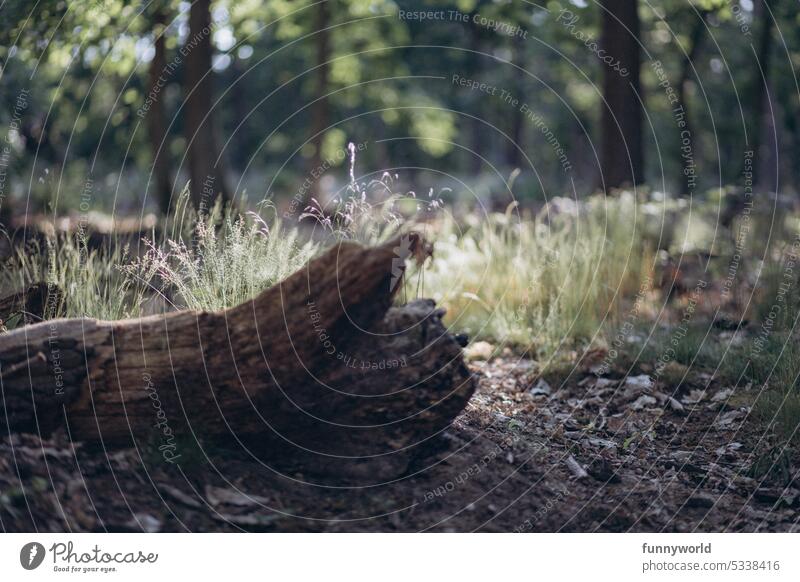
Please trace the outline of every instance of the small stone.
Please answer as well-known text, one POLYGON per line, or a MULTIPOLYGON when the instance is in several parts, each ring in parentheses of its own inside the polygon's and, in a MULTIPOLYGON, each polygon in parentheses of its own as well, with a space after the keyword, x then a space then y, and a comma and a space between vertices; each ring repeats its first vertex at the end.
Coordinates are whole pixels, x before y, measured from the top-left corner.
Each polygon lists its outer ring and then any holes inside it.
POLYGON ((548 396, 552 393, 552 389, 550 385, 544 379, 540 378, 534 386, 528 391, 531 396, 548 396))
POLYGON ((160 520, 149 514, 143 513, 138 513, 128 522, 128 526, 134 531, 139 530, 145 533, 156 533, 160 531, 162 524, 160 520))
POLYGON ((652 407, 656 405, 658 401, 654 397, 647 395, 642 395, 635 401, 630 405, 633 410, 641 410, 647 407, 652 407))
POLYGON ((734 453, 743 447, 742 443, 738 442, 732 442, 720 447, 715 450, 715 453, 720 456, 730 455, 734 453))
POLYGON ((652 391, 653 381, 649 375, 641 375, 627 378, 621 388, 620 397, 625 401, 633 400, 644 394, 648 394, 652 391))
POLYGON ((628 388, 628 387, 635 388, 642 390, 647 390, 651 388, 653 384, 652 378, 646 374, 641 375, 628 377, 625 382, 625 387, 628 388))
POLYGON ((494 346, 486 341, 478 341, 465 348, 464 352, 467 359, 472 360, 490 360, 494 351, 494 346))
POLYGON ((705 398, 706 394, 705 390, 696 389, 692 389, 687 396, 682 399, 684 404, 696 404, 700 402, 705 398))
POLYGON ((595 388, 602 389, 612 387, 617 385, 619 381, 605 378, 598 378, 595 383, 595 388))
POLYGON ((616 449, 618 446, 616 442, 610 440, 599 438, 592 437, 587 439, 589 444, 593 446, 605 448, 610 449, 616 449))
POLYGON ((746 416, 746 411, 739 409, 727 412, 719 417, 713 425, 719 430, 731 430, 735 428, 738 421, 742 419, 746 416))
POLYGON ((677 413, 684 413, 685 409, 683 405, 673 397, 669 397, 668 402, 670 409, 677 413))
POLYGON ((731 388, 727 388, 729 389, 724 389, 717 392, 711 399, 712 402, 723 402, 729 399, 729 397, 733 394, 734 390, 731 388))

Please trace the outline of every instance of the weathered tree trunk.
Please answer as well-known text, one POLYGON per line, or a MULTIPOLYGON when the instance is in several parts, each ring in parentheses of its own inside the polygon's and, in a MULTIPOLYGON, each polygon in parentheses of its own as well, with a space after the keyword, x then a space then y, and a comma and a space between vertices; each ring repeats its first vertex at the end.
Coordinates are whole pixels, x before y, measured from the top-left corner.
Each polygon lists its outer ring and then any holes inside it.
POLYGON ((211 23, 210 0, 195 0, 191 6, 189 14, 189 36, 183 49, 185 56, 185 77, 184 81, 185 101, 185 133, 187 142, 191 197, 198 211, 203 215, 209 210, 218 196, 222 196, 224 201, 231 200, 224 181, 224 172, 221 164, 216 161, 218 152, 213 126, 212 103, 213 103, 211 23))
POLYGON ((605 53, 630 73, 626 76, 603 63, 603 88, 601 158, 601 186, 606 189, 641 183, 644 179, 644 162, 642 125, 643 121, 640 76, 640 23, 638 13, 638 0, 602 0, 602 29, 601 44, 605 53))
POLYGON ((156 196, 161 212, 168 215, 171 204, 172 186, 168 156, 167 129, 167 124, 163 99, 168 78, 166 55, 166 35, 165 31, 166 17, 163 6, 155 5, 152 19, 155 38, 154 45, 154 56, 150 64, 149 73, 149 79, 150 91, 157 96, 153 101, 147 113, 148 135, 150 142, 153 167, 152 172, 156 196))
POLYGON ((251 447, 258 444, 267 461, 282 460, 329 478, 361 483, 402 475, 411 459, 464 408, 474 389, 474 382, 463 361, 459 342, 445 330, 433 301, 419 299, 403 307, 389 307, 404 270, 403 258, 421 242, 413 236, 370 249, 353 243, 340 244, 281 283, 240 306, 219 312, 187 311, 117 322, 82 319, 54 320, 0 335, 0 379, 3 393, 0 431, 47 433, 64 429, 72 439, 98 441, 107 446, 158 445, 167 462, 180 463, 180 433, 191 439, 233 437, 251 447))

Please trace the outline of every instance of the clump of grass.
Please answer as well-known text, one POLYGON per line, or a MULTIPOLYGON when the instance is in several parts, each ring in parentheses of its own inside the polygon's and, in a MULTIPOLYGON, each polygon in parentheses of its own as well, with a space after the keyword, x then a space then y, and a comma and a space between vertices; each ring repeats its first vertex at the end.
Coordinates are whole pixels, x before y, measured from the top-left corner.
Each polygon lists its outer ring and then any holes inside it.
POLYGON ((285 228, 277 218, 270 225, 258 214, 235 215, 227 210, 222 217, 214 212, 208 219, 201 218, 197 222, 192 241, 169 240, 161 247, 148 240, 145 256, 122 268, 129 280, 145 281, 159 292, 173 307, 204 310, 214 310, 232 307, 252 298, 261 291, 275 284, 298 269, 318 252, 318 245, 309 241, 301 242, 297 228, 285 228))
POLYGON ((771 477, 781 482, 788 483, 791 479, 791 460, 800 444, 800 349, 791 333, 780 331, 772 335, 766 343, 764 349, 749 359, 747 377, 760 391, 755 401, 752 412, 755 419, 769 436, 765 441, 768 446, 767 450, 757 457, 751 469, 751 475, 757 478, 771 477))
POLYGON ((800 444, 800 393, 795 385, 792 389, 766 391, 757 402, 754 411, 758 419, 773 430, 781 443, 791 443, 795 445, 800 444))
POLYGON ((760 421, 774 433, 780 443, 800 444, 800 348, 797 344, 796 325, 800 318, 800 293, 797 277, 793 275, 793 270, 787 270, 787 259, 793 264, 798 257, 786 254, 789 250, 784 248, 778 254, 776 258, 761 269, 760 284, 763 292, 756 311, 760 324, 754 331, 755 336, 749 348, 747 378, 762 390, 755 404, 753 412, 760 421))
POLYGON ((312 199, 312 203, 300 217, 300 220, 309 219, 315 222, 319 229, 318 235, 322 238, 330 238, 337 241, 346 240, 356 241, 368 245, 376 245, 386 241, 399 232, 406 221, 396 208, 403 203, 404 197, 393 194, 379 205, 369 202, 362 192, 334 199, 330 205, 323 207, 316 199, 312 199))
POLYGON ((126 261, 127 249, 118 245, 98 249, 88 248, 86 241, 80 236, 58 235, 53 239, 29 248, 17 249, 4 267, 0 276, 0 287, 12 290, 22 290, 35 283, 43 282, 58 290, 58 301, 49 304, 44 314, 47 319, 63 317, 89 317, 101 319, 119 319, 137 316, 140 312, 145 290, 142 284, 125 276, 117 267, 126 261))
POLYGON ((683 328, 672 326, 660 330, 652 334, 646 345, 642 348, 640 358, 644 361, 654 362, 665 361, 674 362, 686 367, 713 370, 717 368, 724 352, 725 346, 720 344, 710 322, 690 324, 683 328))
POLYGON ((767 428, 771 429, 780 442, 800 444, 800 349, 797 345, 797 339, 788 331, 775 331, 764 343, 758 352, 751 352, 746 378, 761 390, 753 410, 754 414, 767 428))
POLYGON ((197 218, 193 211, 184 209, 180 225, 172 218, 172 229, 176 237, 158 245, 151 239, 146 241, 147 249, 144 255, 134 259, 128 256, 128 249, 114 241, 101 249, 89 249, 82 237, 61 235, 44 243, 44 247, 19 249, 0 274, 0 289, 20 290, 34 283, 44 282, 60 291, 57 302, 45 313, 45 318, 72 317, 89 317, 112 320, 143 316, 154 296, 160 297, 170 309, 216 310, 240 304, 294 272, 318 252, 319 244, 301 240, 298 228, 285 228, 278 218, 269 223, 256 213, 236 214, 217 205, 207 218, 197 218), (194 229, 185 226, 194 223, 194 229))
POLYGON ((350 142, 349 175, 350 179, 341 196, 334 197, 330 204, 324 205, 314 198, 301 216, 299 220, 310 219, 320 227, 323 235, 338 240, 353 240, 368 245, 380 244, 399 234, 406 226, 414 223, 416 219, 426 215, 434 215, 441 207, 441 200, 433 195, 433 189, 429 191, 427 200, 418 200, 415 191, 402 194, 395 192, 396 175, 384 172, 379 179, 357 180, 355 176, 355 145, 350 142))
POLYGON ((544 212, 535 217, 518 217, 511 208, 504 214, 492 214, 482 218, 467 216, 465 230, 452 218, 445 218, 440 226, 434 259, 429 268, 416 274, 424 281, 409 281, 421 289, 421 293, 445 304, 451 325, 476 337, 534 348, 541 353, 550 353, 581 340, 588 340, 600 332, 604 321, 618 309, 622 297, 636 292, 649 268, 651 256, 641 238, 635 201, 631 195, 617 198, 594 198, 578 213, 564 213, 553 216, 544 212))

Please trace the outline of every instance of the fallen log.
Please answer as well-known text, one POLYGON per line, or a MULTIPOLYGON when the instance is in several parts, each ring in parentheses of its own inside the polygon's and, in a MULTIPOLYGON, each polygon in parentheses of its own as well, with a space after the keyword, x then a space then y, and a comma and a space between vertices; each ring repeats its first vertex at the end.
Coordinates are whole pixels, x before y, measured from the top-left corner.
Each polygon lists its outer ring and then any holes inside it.
POLYGON ((268 461, 283 459, 310 472, 349 482, 370 482, 400 476, 416 453, 450 424, 474 392, 474 380, 463 362, 460 341, 447 332, 441 320, 443 313, 431 300, 417 300, 399 308, 390 306, 405 269, 405 257, 420 250, 423 241, 413 235, 370 249, 354 243, 339 244, 285 280, 242 305, 219 312, 186 311, 114 322, 83 318, 48 321, 0 335, 1 430, 46 435, 59 430, 75 440, 99 442, 105 447, 157 444, 166 462, 180 464, 180 435, 201 440, 230 436, 249 448, 261 442, 259 454, 268 461))
POLYGON ((59 309, 63 300, 63 293, 57 286, 41 282, 31 285, 25 289, 0 298, 0 325, 15 316, 20 316, 25 324, 35 323, 47 318, 48 313, 56 313, 59 309))

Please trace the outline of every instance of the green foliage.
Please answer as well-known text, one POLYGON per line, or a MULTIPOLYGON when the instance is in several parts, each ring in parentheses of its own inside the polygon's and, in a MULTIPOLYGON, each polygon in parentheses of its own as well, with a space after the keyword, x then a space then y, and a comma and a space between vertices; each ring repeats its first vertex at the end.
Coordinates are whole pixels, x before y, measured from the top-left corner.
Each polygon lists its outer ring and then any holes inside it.
POLYGON ((725 347, 720 345, 710 321, 688 324, 684 330, 677 326, 668 326, 653 333, 642 351, 640 358, 644 361, 656 362, 663 354, 668 353, 671 361, 696 370, 714 371, 720 363, 725 347))
POLYGON ((387 173, 379 179, 361 183, 355 179, 355 151, 351 150, 350 169, 351 182, 345 190, 344 196, 334 198, 331 204, 324 207, 315 199, 301 216, 300 220, 309 219, 313 222, 317 238, 324 237, 335 241, 346 240, 356 241, 366 245, 377 245, 385 242, 402 231, 403 226, 413 222, 412 216, 424 211, 437 209, 440 204, 438 199, 427 201, 422 205, 412 193, 402 195, 393 191, 394 179, 387 173))
POLYGON ((46 312, 46 317, 89 317, 111 320, 135 317, 159 310, 185 309, 216 310, 240 304, 294 272, 318 252, 319 246, 311 241, 301 242, 297 228, 285 228, 277 218, 269 223, 255 213, 239 216, 217 208, 208 219, 199 221, 190 213, 185 218, 195 224, 190 242, 184 238, 185 228, 176 228, 177 236, 161 245, 146 240, 147 250, 140 258, 129 257, 128 249, 112 243, 110 250, 88 249, 81 238, 59 236, 42 249, 19 249, 0 274, 0 289, 17 290, 42 281, 63 290, 62 301, 46 312))
POLYGON ((759 326, 756 330, 756 338, 749 348, 747 377, 761 392, 754 406, 755 416, 773 430, 781 444, 792 442, 800 445, 800 348, 797 344, 796 332, 800 314, 800 290, 793 270, 787 271, 787 259, 782 253, 779 259, 771 262, 762 270, 761 277, 762 293, 756 310, 759 326))
MULTIPOLYGON (((578 167, 596 166, 590 142, 598 137, 602 66, 579 38, 599 38, 600 10, 596 4, 561 1, 546 2, 546 9, 521 1, 464 0, 448 4, 399 0, 327 0, 330 126, 324 137, 326 159, 351 140, 370 144, 364 156, 372 167, 385 167, 389 159, 401 160, 404 165, 423 168, 433 155, 449 174, 509 173, 508 138, 522 124, 518 140, 535 167, 524 163, 513 193, 516 199, 536 198, 546 186, 548 197, 572 189, 571 177, 580 192, 596 187, 594 171, 565 175, 539 131, 502 98, 452 85, 451 75, 458 74, 511 93, 540 115, 578 167), (398 18, 399 10, 459 10, 467 19, 422 22, 398 18), (523 40, 471 22, 474 15, 519 27, 527 34, 523 40), (579 18, 572 29, 557 19, 563 9, 579 18), (486 158, 491 166, 476 162, 475 154, 486 158)), ((7 106, 23 88, 30 90, 31 105, 24 118, 25 138, 12 147, 14 198, 27 197, 32 182, 37 209, 54 209, 58 214, 74 207, 75 197, 59 180, 79 160, 91 160, 91 171, 99 187, 91 203, 96 211, 107 207, 130 172, 139 183, 125 189, 144 193, 150 161, 146 127, 136 113, 147 99, 149 66, 154 38, 165 35, 168 62, 175 65, 160 95, 170 124, 165 147, 177 160, 183 157, 181 86, 188 3, 168 0, 140 4, 114 0, 44 0, 34 3, 12 0, 3 4, 0 99, 7 106), (36 187, 47 169, 57 185, 36 187), (166 14, 165 27, 152 22, 156 9, 166 14)), ((319 4, 310 0, 269 2, 218 0, 212 4, 217 126, 230 139, 225 149, 226 167, 241 176, 240 189, 262 188, 267 176, 270 192, 301 183, 309 171, 310 103, 319 97, 316 85, 319 4)), ((675 89, 699 14, 707 11, 708 29, 686 85, 693 128, 693 153, 699 168, 720 168, 722 183, 739 181, 745 147, 741 117, 751 118, 746 97, 730 87, 748 88, 761 78, 749 46, 756 41, 761 17, 740 4, 718 0, 667 1, 657 6, 641 3, 644 92, 647 96, 647 118, 657 139, 648 141, 651 179, 668 192, 681 180, 680 137, 670 103, 651 65, 658 59, 675 89)), ((787 2, 772 7, 787 57, 771 59, 777 119, 791 157, 796 147, 800 114, 791 67, 800 51, 796 12, 787 2)), ((718 185, 721 177, 709 170, 698 190, 718 185)), ((791 167, 781 182, 798 182, 791 167)), ((6 123, 10 107, 1 107, 0 122, 6 123)))
POLYGON ((619 309, 621 297, 635 293, 648 273, 651 257, 641 238, 642 230, 636 217, 636 203, 630 195, 614 199, 593 198, 579 214, 549 214, 545 211, 533 218, 522 218, 510 209, 504 214, 493 214, 481 219, 468 217, 465 231, 451 218, 445 219, 436 237, 435 257, 429 267, 418 272, 408 283, 425 296, 431 296, 447 308, 449 324, 474 336, 529 347, 543 354, 552 353, 561 347, 571 347, 578 341, 589 341, 602 331, 604 322, 619 309))
POLYGON ((241 304, 296 271, 317 252, 317 246, 311 242, 301 243, 298 239, 298 229, 284 227, 278 219, 269 224, 256 213, 236 217, 226 210, 224 217, 217 213, 208 219, 197 221, 194 239, 190 244, 181 239, 167 241, 166 246, 158 246, 150 242, 145 256, 124 268, 129 280, 141 280, 158 287, 158 292, 176 307, 203 310, 217 310, 241 304))
POLYGON ((144 303, 145 287, 142 282, 126 277, 120 272, 119 267, 127 261, 127 250, 116 245, 110 249, 89 249, 82 238, 61 235, 41 248, 19 248, 0 272, 0 289, 17 290, 24 289, 35 283, 44 282, 61 291, 61 300, 54 304, 45 314, 48 318, 73 317, 88 317, 111 320, 138 316, 144 303))

